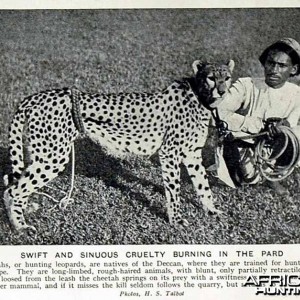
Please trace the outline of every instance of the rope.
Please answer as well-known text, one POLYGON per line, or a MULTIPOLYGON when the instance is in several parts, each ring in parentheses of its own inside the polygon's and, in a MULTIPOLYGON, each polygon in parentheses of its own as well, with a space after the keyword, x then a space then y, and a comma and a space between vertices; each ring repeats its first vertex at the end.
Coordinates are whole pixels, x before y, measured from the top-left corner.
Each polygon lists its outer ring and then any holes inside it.
POLYGON ((282 146, 281 144, 279 149, 278 145, 273 145, 276 143, 276 139, 260 139, 257 144, 255 148, 255 156, 257 163, 259 173, 266 179, 270 181, 279 181, 284 179, 291 174, 298 163, 300 156, 300 146, 299 141, 293 131, 289 127, 285 126, 279 126, 280 134, 283 139, 282 146), (286 154, 285 152, 289 146, 292 151, 292 155, 287 165, 282 166, 279 162, 281 158, 283 160, 286 154))
POLYGON ((79 101, 81 92, 75 87, 72 87, 71 90, 72 111, 72 115, 75 126, 78 131, 82 134, 86 133, 85 132, 85 130, 82 118, 81 116, 80 107, 79 101))
POLYGON ((242 136, 235 136, 231 135, 227 137, 226 137, 228 141, 241 140, 254 139, 259 137, 268 136, 269 136, 269 133, 267 131, 263 131, 265 132, 261 132, 256 134, 249 134, 242 136))
MULTIPOLYGON (((297 165, 300 158, 300 144, 297 137, 290 127, 282 125, 277 126, 280 133, 279 135, 283 138, 283 145, 278 145, 279 136, 275 137, 271 137, 268 131, 264 131, 256 134, 249 134, 242 136, 234 136, 228 129, 228 124, 220 118, 217 108, 212 110, 212 116, 215 122, 216 127, 218 131, 219 141, 219 145, 223 144, 225 140, 228 142, 232 142, 236 140, 243 140, 252 139, 257 140, 254 150, 254 159, 256 163, 255 167, 256 171, 254 176, 260 175, 264 178, 270 181, 279 181, 284 179, 289 176, 297 165), (280 159, 284 159, 288 148, 292 150, 292 156, 289 162, 285 166, 280 165, 280 159), (278 153, 275 156, 274 151, 278 151, 278 153)), ((278 121, 274 119, 273 122, 278 121)))

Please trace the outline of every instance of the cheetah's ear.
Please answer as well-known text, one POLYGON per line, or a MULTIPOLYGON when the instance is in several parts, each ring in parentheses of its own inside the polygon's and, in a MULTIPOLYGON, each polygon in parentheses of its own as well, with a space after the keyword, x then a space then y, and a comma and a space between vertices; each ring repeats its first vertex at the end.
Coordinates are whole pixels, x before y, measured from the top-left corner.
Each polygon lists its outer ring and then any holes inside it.
POLYGON ((235 62, 233 60, 229 60, 227 64, 229 68, 230 72, 233 72, 234 66, 235 66, 235 62))
POLYGON ((203 64, 203 62, 199 60, 195 60, 192 65, 193 70, 195 75, 196 75, 203 64))

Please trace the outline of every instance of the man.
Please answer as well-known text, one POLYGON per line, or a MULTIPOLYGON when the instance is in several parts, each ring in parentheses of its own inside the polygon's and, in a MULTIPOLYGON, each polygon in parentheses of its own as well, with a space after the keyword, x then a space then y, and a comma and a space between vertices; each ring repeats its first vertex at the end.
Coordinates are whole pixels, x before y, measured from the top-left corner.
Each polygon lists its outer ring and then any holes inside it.
MULTIPOLYGON (((297 126, 300 116, 300 87, 288 81, 289 78, 300 74, 300 46, 298 42, 291 38, 283 38, 266 48, 262 53, 259 59, 264 68, 264 73, 265 77, 263 79, 243 78, 238 79, 233 85, 224 99, 218 106, 220 118, 228 124, 228 129, 235 135, 248 133, 253 134, 259 133, 265 126, 265 121, 274 117, 283 119, 280 124, 291 127, 296 136, 300 141, 300 126, 297 126)), ((249 178, 253 175, 254 169, 252 151, 250 147, 239 148, 239 153, 243 158, 244 163, 243 170, 245 179, 249 178)), ((281 195, 286 195, 288 192, 281 184, 273 182, 269 184, 281 195)), ((259 179, 257 179, 250 183, 256 183, 259 179)))

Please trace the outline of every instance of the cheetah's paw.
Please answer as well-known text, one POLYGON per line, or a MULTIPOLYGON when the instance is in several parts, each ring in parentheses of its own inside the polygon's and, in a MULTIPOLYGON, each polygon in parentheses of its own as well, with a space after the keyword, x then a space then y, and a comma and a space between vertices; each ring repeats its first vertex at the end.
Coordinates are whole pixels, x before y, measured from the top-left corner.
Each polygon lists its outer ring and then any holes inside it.
POLYGON ((25 224, 17 226, 16 225, 15 229, 20 232, 24 232, 34 235, 37 233, 37 229, 35 228, 36 227, 31 225, 25 224))
POLYGON ((180 226, 185 227, 189 226, 189 222, 185 219, 180 217, 178 219, 177 217, 175 221, 174 219, 172 220, 171 220, 170 224, 175 227, 179 227, 180 226))
POLYGON ((185 227, 189 226, 189 222, 185 219, 181 219, 178 223, 180 225, 184 227, 185 227))
POLYGON ((210 199, 205 199, 207 200, 202 200, 203 208, 206 212, 209 212, 214 215, 222 215, 223 213, 223 211, 216 208, 213 201, 210 199))
POLYGON ((9 176, 8 175, 4 175, 3 178, 3 182, 5 187, 7 187, 9 184, 9 176))

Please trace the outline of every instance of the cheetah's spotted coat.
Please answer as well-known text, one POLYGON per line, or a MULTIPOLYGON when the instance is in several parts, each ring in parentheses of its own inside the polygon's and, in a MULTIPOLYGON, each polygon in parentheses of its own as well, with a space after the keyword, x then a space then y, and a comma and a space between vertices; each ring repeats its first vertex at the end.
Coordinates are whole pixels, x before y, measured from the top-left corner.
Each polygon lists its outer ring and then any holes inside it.
MULTIPOLYGON (((207 138, 208 124, 211 117, 210 109, 214 101, 225 93, 230 83, 231 75, 234 64, 232 60, 226 65, 220 64, 202 63, 195 61, 193 65, 195 76, 179 82, 175 82, 161 92, 151 94, 145 93, 93 94, 79 92, 78 96, 81 119, 86 135, 101 145, 118 152, 125 153, 129 152, 142 155, 151 155, 158 151, 160 160, 167 201, 167 208, 169 219, 172 224, 180 223, 186 225, 186 221, 180 216, 180 170, 179 165, 183 162, 187 169, 197 192, 205 207, 212 211, 217 211, 214 207, 211 193, 205 171, 202 165, 201 151, 207 138)), ((33 228, 25 223, 23 212, 27 205, 29 196, 57 176, 59 172, 63 171, 68 162, 72 145, 79 134, 72 115, 72 89, 66 89, 41 92, 25 98, 19 107, 12 121, 10 133, 10 155, 12 163, 13 179, 11 184, 4 193, 4 200, 11 223, 17 229, 33 228), (29 145, 30 161, 29 165, 24 166, 22 134, 25 123, 28 127, 27 137, 29 145)))

